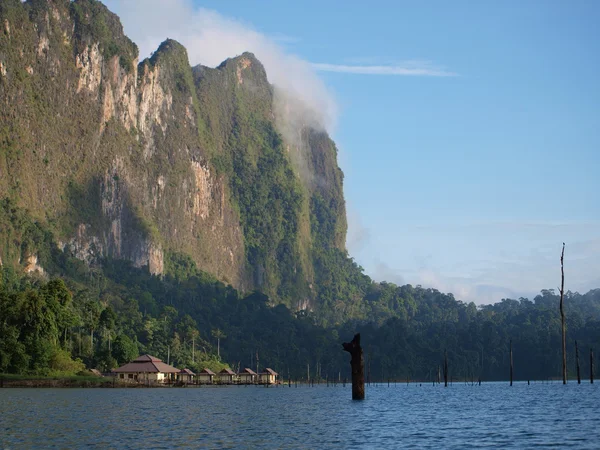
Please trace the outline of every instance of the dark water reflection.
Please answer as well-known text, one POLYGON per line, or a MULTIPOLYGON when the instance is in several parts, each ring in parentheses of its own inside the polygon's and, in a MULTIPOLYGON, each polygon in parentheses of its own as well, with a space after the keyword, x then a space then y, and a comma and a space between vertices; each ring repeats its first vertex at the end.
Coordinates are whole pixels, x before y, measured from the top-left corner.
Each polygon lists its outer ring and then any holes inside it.
POLYGON ((0 389, 0 448, 169 448, 178 447, 201 448, 430 448, 543 448, 547 447, 600 448, 600 432, 597 425, 600 411, 600 388, 598 384, 575 384, 517 383, 511 388, 505 383, 491 383, 480 386, 455 385, 446 389, 429 385, 385 385, 367 388, 367 399, 362 402, 350 401, 350 387, 280 388, 243 387, 168 389, 0 389))

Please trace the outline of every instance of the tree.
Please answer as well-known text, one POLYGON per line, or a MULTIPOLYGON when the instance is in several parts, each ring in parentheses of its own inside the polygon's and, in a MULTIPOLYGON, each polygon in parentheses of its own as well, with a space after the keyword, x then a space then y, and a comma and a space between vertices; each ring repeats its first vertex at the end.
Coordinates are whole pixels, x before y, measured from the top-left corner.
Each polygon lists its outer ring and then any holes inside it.
POLYGON ((212 330, 212 336, 216 338, 217 340, 217 355, 220 359, 220 340, 226 338, 226 334, 221 330, 217 328, 217 329, 212 330))
POLYGON ((562 331, 562 370, 563 384, 567 384, 567 376, 566 353, 566 327, 565 323, 564 302, 564 254, 565 244, 563 243, 562 251, 560 259, 561 267, 561 277, 560 300, 561 329, 562 331))
POLYGON ((198 338, 199 334, 198 330, 194 329, 191 329, 189 333, 189 337, 191 338, 192 342, 192 362, 195 362, 195 340, 198 338))
POLYGON ((20 333, 20 327, 11 322, 17 315, 17 309, 13 298, 3 290, 3 286, 0 284, 0 335, 2 338, 0 340, 0 373, 9 372, 22 372, 26 370, 29 363, 29 359, 24 344, 19 341, 20 333))
POLYGON ((112 308, 109 306, 104 309, 100 315, 99 324, 100 327, 103 331, 104 338, 108 340, 108 350, 109 356, 111 353, 111 335, 116 325, 116 321, 117 317, 112 308))
POLYGON ((53 279, 40 289, 41 294, 44 296, 46 303, 54 315, 58 333, 66 334, 66 331, 77 323, 77 319, 72 307, 72 296, 63 279, 53 279))
POLYGON ((99 320, 99 325, 102 329, 111 330, 115 328, 117 317, 115 313, 112 308, 108 306, 101 312, 99 320))
POLYGON ((117 336, 114 342, 113 349, 113 356, 116 360, 118 364, 123 364, 131 361, 137 357, 139 353, 137 342, 133 341, 127 336, 122 334, 117 336))

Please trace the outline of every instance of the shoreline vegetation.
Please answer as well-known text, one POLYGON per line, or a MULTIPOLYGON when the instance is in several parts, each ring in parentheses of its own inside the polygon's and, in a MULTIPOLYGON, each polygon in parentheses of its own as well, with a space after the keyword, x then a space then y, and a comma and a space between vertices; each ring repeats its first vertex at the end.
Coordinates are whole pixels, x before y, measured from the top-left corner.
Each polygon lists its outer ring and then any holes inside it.
MULTIPOLYGON (((350 380, 343 381, 319 380, 283 380, 274 384, 244 383, 219 383, 207 384, 174 382, 166 384, 160 383, 127 382, 121 381, 116 377, 108 376, 83 375, 53 376, 0 374, 0 388, 183 388, 208 388, 253 386, 262 387, 280 387, 284 388, 311 387, 319 386, 328 387, 351 387, 350 380)), ((393 387, 405 385, 414 385, 420 387, 442 386, 443 383, 434 383, 423 380, 399 380, 384 380, 365 383, 365 387, 393 387)), ((543 380, 519 380, 514 383, 540 384, 555 383, 562 383, 562 378, 556 377, 543 380)), ((479 385, 478 381, 462 379, 454 379, 448 384, 475 386, 479 385)), ((509 383, 509 380, 495 381, 481 381, 481 384, 497 383, 509 383)), ((568 382, 577 383, 577 378, 568 378, 568 382)))
POLYGON ((60 388, 71 387, 112 387, 112 380, 108 378, 88 375, 56 376, 22 375, 14 374, 0 374, 0 387, 4 388, 19 387, 31 387, 29 388, 44 387, 60 388))

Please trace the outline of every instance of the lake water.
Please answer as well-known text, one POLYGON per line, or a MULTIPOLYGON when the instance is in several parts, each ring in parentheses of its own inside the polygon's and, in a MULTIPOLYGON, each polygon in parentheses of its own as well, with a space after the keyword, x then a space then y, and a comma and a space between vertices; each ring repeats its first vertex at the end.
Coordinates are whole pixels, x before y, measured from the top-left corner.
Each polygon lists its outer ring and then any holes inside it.
POLYGON ((516 383, 512 388, 506 383, 483 383, 482 387, 455 383, 452 387, 411 384, 367 386, 366 401, 352 401, 350 387, 233 387, 150 389, 0 389, 0 447, 4 449, 49 447, 54 448, 310 448, 473 448, 543 448, 547 447, 600 449, 600 384, 578 384, 570 382, 566 387, 559 383, 516 383))

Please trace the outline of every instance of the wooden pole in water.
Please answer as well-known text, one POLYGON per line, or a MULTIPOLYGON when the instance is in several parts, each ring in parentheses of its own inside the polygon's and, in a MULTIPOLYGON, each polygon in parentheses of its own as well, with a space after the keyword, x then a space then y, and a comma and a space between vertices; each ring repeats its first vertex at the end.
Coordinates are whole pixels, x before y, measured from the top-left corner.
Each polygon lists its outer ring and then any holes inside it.
POLYGON ((512 340, 510 340, 510 386, 514 385, 513 384, 513 357, 512 344, 512 340))
POLYGON ((593 384, 594 382, 594 361, 593 350, 594 349, 590 348, 590 383, 593 384))
POLYGON ((367 369, 367 383, 369 387, 371 383, 371 356, 369 352, 368 356, 367 369))
POLYGON ((444 379, 445 387, 448 387, 448 367, 447 352, 445 349, 444 356, 444 379))
POLYGON ((580 370, 579 355, 578 346, 577 341, 575 341, 576 357, 576 362, 577 380, 578 384, 581 384, 580 370))
POLYGON ((560 300, 561 328, 562 328, 562 372, 563 384, 567 384, 567 375, 566 352, 566 328, 565 324, 564 301, 564 253, 565 245, 563 241, 562 251, 560 260, 561 264, 561 277, 560 300))
POLYGON ((363 351, 360 342, 360 333, 357 333, 351 342, 342 344, 344 351, 350 352, 351 358, 352 386, 352 400, 362 400, 365 398, 364 375, 364 370, 363 351))

